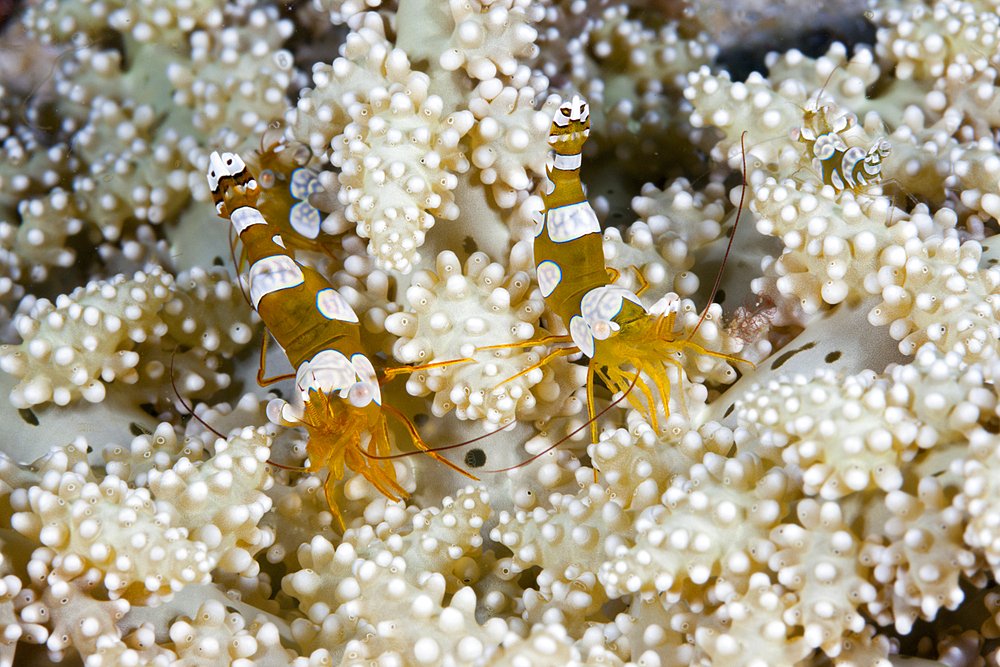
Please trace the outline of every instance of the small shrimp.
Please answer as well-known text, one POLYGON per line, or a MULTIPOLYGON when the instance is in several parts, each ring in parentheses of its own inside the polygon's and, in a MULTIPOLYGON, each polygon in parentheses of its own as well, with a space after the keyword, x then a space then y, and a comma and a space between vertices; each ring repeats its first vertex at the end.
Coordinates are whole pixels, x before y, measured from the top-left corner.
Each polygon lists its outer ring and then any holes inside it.
MULTIPOLYGON (((284 426, 305 426, 309 435, 307 448, 310 464, 304 471, 315 473, 327 466, 330 470, 325 486, 326 500, 342 531, 345 525, 333 495, 334 483, 343 476, 345 467, 360 474, 390 500, 397 501, 409 495, 397 481, 394 466, 387 457, 390 450, 386 413, 403 423, 417 448, 473 480, 478 479, 439 455, 423 442, 412 423, 396 409, 383 404, 376 370, 361 348, 359 319, 350 306, 321 273, 296 261, 279 233, 257 207, 261 186, 237 154, 212 152, 207 176, 219 216, 230 220, 240 238, 249 262, 250 301, 271 334, 281 346, 295 371, 301 409, 277 398, 268 405, 268 418, 284 426)), ((262 345, 258 383, 263 387, 290 376, 265 377, 265 349, 262 345)))
POLYGON ((599 376, 613 391, 626 393, 631 404, 646 416, 657 431, 657 415, 652 390, 639 373, 622 369, 627 364, 651 378, 668 417, 671 385, 667 370, 672 365, 683 379, 683 370, 676 354, 686 350, 735 362, 752 364, 736 357, 707 349, 691 340, 698 327, 686 337, 674 332, 676 310, 654 315, 644 308, 639 299, 647 284, 637 293, 613 284, 618 273, 604 264, 602 232, 596 214, 586 199, 580 177, 582 147, 589 134, 589 107, 583 98, 575 96, 559 107, 554 116, 549 141, 555 153, 548 175, 551 187, 543 193, 544 216, 535 229, 534 254, 539 287, 548 304, 567 326, 570 336, 553 336, 529 343, 552 342, 572 343, 572 347, 556 348, 525 373, 557 356, 581 352, 589 358, 587 381, 588 411, 594 442, 598 439, 594 405, 594 378, 599 376), (628 391, 633 382, 639 392, 628 391), (646 398, 644 405, 638 396, 638 392, 646 398))
POLYGON ((325 234, 323 227, 323 214, 309 202, 309 196, 321 189, 318 170, 308 166, 311 154, 307 146, 300 144, 290 144, 281 139, 270 141, 262 137, 260 148, 248 155, 249 169, 256 174, 260 190, 257 208, 280 236, 291 251, 306 250, 322 253, 332 257, 335 244, 328 242, 329 235, 325 234))

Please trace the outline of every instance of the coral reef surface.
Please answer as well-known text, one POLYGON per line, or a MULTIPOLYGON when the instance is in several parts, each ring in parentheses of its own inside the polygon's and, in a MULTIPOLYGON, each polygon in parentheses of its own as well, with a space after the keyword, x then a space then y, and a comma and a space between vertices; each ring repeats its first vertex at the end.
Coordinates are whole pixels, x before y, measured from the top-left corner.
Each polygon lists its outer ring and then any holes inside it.
MULTIPOLYGON (((997 0, 874 0, 866 13, 839 17, 868 26, 872 44, 833 44, 813 57, 788 46, 788 34, 754 34, 753 44, 775 40, 763 73, 729 74, 717 3, 585 0, 25 0, 0 34, 0 307, 0 517, 0 666, 49 664, 187 666, 453 665, 770 666, 997 665, 1000 633, 1000 242, 1000 18, 997 0), (306 473, 307 434, 269 420, 268 403, 297 394, 294 380, 260 388, 256 378, 290 371, 280 347, 257 353, 267 333, 245 297, 244 263, 204 179, 212 150, 242 154, 262 185, 260 209, 301 263, 322 272, 357 315, 362 347, 378 369, 420 365, 381 386, 383 406, 407 415, 427 444, 444 456, 477 482, 416 451, 405 428, 393 428, 395 479, 410 497, 392 502, 350 470, 331 487, 346 527, 335 522, 323 493, 327 472, 306 473), (596 386, 597 443, 587 422, 587 367, 562 354, 539 365, 565 327, 538 289, 532 244, 541 211, 553 111, 573 93, 589 100, 591 133, 583 154, 582 179, 603 228, 603 257, 620 287, 640 292, 643 305, 676 308, 676 334, 724 358, 677 345, 664 405, 653 391, 644 411, 596 386), (714 303, 709 303, 730 234, 735 238, 714 303)), ((737 22, 788 25, 781 3, 752 3, 737 22)))

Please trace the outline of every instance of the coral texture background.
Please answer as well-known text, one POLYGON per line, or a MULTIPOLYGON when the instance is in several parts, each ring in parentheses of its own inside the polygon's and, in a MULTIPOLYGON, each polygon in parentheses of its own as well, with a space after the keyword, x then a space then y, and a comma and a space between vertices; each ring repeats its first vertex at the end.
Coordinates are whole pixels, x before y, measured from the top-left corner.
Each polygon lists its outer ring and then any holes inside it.
MULTIPOLYGON (((322 0, 290 4, 261 0, 25 0, 0 4, 0 386, 0 625, 0 666, 50 664, 190 666, 453 665, 852 665, 997 665, 1000 630, 1000 266, 1000 153, 1000 19, 997 0, 878 0, 803 8, 801 4, 578 0, 322 0), (411 497, 392 503, 349 470, 334 490, 348 529, 341 535, 321 492, 326 478, 267 465, 304 465, 306 434, 268 421, 267 402, 296 392, 288 380, 263 390, 255 383, 263 325, 244 300, 224 220, 217 219, 204 176, 211 150, 234 151, 279 180, 301 166, 311 170, 306 194, 274 189, 270 211, 317 210, 319 226, 304 234, 284 221, 298 260, 323 272, 360 316, 365 351, 381 367, 469 358, 474 362, 422 370, 385 384, 382 399, 410 417, 431 447, 491 436, 440 454, 480 478, 475 482, 420 454, 395 459, 397 477, 411 497), (599 443, 586 427, 586 367, 562 356, 504 384, 546 355, 546 346, 480 350, 566 332, 537 289, 532 251, 553 111, 574 92, 589 100, 592 128, 581 175, 604 228, 604 260, 647 305, 679 297, 678 336, 746 362, 732 364, 679 344, 667 405, 656 405, 656 425, 622 401, 599 416, 599 443), (870 184, 835 184, 815 133, 879 162, 870 184), (697 331, 742 199, 744 204, 718 295, 697 331)), ((281 349, 269 347, 267 374, 288 371, 281 349)), ((413 450, 402 428, 392 434, 400 452, 413 450)), ((614 400, 599 384, 597 409, 614 400)))

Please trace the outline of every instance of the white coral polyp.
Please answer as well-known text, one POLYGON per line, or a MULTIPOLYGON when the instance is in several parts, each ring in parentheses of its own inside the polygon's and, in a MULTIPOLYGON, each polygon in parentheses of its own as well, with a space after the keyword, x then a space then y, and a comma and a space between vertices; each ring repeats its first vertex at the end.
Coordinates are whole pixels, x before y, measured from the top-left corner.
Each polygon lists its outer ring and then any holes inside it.
POLYGON ((499 73, 508 76, 513 75, 518 67, 518 58, 530 58, 537 54, 538 50, 534 43, 538 32, 528 24, 529 19, 526 10, 530 5, 529 0, 502 0, 498 2, 480 2, 476 0, 448 0, 456 27, 449 43, 449 48, 442 53, 439 60, 442 68, 451 72, 463 66, 470 77, 481 80, 493 79, 499 73))
POLYGON ((413 372, 407 380, 407 391, 416 397, 435 392, 432 412, 441 417, 454 407, 458 416, 464 419, 481 419, 490 426, 505 424, 535 407, 537 400, 558 400, 564 396, 554 370, 566 371, 566 362, 557 360, 510 381, 504 382, 539 361, 539 355, 530 348, 475 351, 477 347, 523 343, 532 339, 544 304, 527 296, 530 280, 522 271, 507 276, 502 266, 489 262, 485 253, 474 253, 466 263, 464 273, 455 253, 445 252, 438 256, 437 273, 422 271, 417 273, 406 295, 414 312, 392 314, 385 321, 386 329, 400 337, 393 349, 394 356, 403 363, 420 364, 472 358, 476 363, 461 363, 413 372))
POLYGON ((105 383, 117 378, 127 383, 136 383, 139 356, 131 347, 149 336, 162 336, 168 329, 157 313, 170 294, 168 287, 174 278, 157 267, 148 274, 139 272, 129 281, 122 274, 109 281, 93 281, 69 294, 58 297, 55 304, 41 298, 30 313, 17 318, 15 324, 24 342, 17 346, 0 345, 0 369, 23 380, 10 392, 10 402, 18 409, 51 401, 64 406, 81 397, 91 402, 100 402, 105 396, 105 383))
POLYGON ((1000 336, 1000 270, 994 267, 979 269, 982 247, 978 242, 970 241, 960 245, 957 235, 952 234, 946 237, 934 236, 922 243, 917 239, 909 239, 904 246, 896 245, 887 247, 879 256, 880 266, 869 291, 881 291, 882 301, 869 315, 869 322, 875 326, 890 325, 889 334, 900 342, 899 349, 905 354, 912 354, 927 341, 933 342, 942 352, 958 351, 966 362, 987 361, 997 356, 997 341, 1000 336))
POLYGON ((423 243, 425 234, 438 217, 451 220, 459 215, 451 191, 459 184, 455 173, 467 171, 469 164, 458 143, 473 125, 472 112, 460 111, 441 119, 443 103, 440 97, 427 94, 428 78, 421 76, 411 78, 408 86, 397 85, 370 90, 369 103, 355 103, 348 108, 352 121, 333 142, 332 164, 342 168, 339 201, 346 206, 345 214, 348 220, 357 223, 357 234, 370 240, 368 250, 381 268, 408 273, 421 258, 417 250, 423 243))
POLYGON ((518 191, 527 190, 531 183, 527 170, 538 176, 544 176, 549 151, 548 138, 552 115, 559 103, 558 96, 551 96, 539 111, 534 110, 535 91, 529 85, 519 89, 503 86, 499 80, 493 79, 479 85, 476 90, 478 96, 469 101, 469 107, 478 121, 470 133, 472 148, 471 156, 474 166, 479 169, 482 182, 492 186, 494 198, 499 206, 509 208, 518 203, 518 191))

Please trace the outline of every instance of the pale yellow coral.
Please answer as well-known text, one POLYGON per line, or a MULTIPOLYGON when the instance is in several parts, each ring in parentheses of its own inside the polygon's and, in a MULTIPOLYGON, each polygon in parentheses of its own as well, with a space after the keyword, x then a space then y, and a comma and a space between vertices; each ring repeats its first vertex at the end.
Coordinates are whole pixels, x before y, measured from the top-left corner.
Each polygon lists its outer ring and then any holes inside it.
POLYGON ((518 203, 517 191, 528 189, 531 182, 526 170, 530 169, 535 176, 544 176, 549 149, 548 138, 552 115, 560 99, 552 95, 537 112, 534 107, 535 91, 527 86, 518 89, 502 86, 499 80, 493 79, 478 85, 475 96, 469 102, 469 107, 477 121, 470 132, 472 164, 479 169, 479 176, 483 183, 491 185, 493 196, 499 206, 510 207, 518 203))
POLYGON ((522 271, 507 276, 501 265, 489 262, 485 253, 473 253, 462 268, 455 254, 449 251, 438 255, 437 272, 419 271, 406 295, 415 312, 390 314, 385 321, 385 327, 399 338, 393 349, 396 358, 405 363, 423 363, 474 358, 480 363, 458 363, 440 368, 420 370, 409 374, 407 392, 418 396, 435 392, 433 413, 441 417, 455 407, 460 418, 481 419, 492 425, 505 424, 520 415, 533 414, 539 402, 562 408, 571 392, 582 385, 582 377, 562 360, 556 360, 510 381, 541 358, 532 348, 475 351, 477 347, 523 343, 536 337, 536 324, 543 310, 543 303, 529 297, 529 279, 522 271))
POLYGON ((300 609, 308 616, 292 627, 294 637, 306 651, 340 644, 348 663, 398 655, 415 664, 473 664, 489 646, 495 646, 507 630, 507 624, 496 617, 480 627, 475 620, 476 594, 469 587, 456 588, 446 607, 443 599, 450 588, 440 566, 424 571, 421 561, 429 558, 449 562, 461 560, 468 546, 479 541, 478 529, 488 516, 488 495, 469 487, 452 500, 446 497, 441 515, 417 515, 410 535, 387 534, 384 541, 375 537, 369 525, 351 535, 337 548, 320 537, 300 549, 299 558, 302 568, 285 576, 282 589, 298 599, 300 609), (412 623, 413 617, 427 620, 425 625, 412 623))
POLYGON ((369 90, 380 88, 393 92, 405 90, 411 81, 419 80, 427 75, 411 70, 408 56, 400 49, 395 49, 387 39, 382 18, 373 12, 362 15, 362 21, 347 37, 342 56, 334 60, 331 65, 317 63, 312 70, 313 88, 304 90, 297 103, 285 115, 291 137, 307 145, 318 155, 326 154, 330 149, 330 141, 343 130, 350 121, 348 110, 351 104, 367 102, 369 90))
POLYGON ((527 58, 536 54, 538 49, 533 43, 538 33, 528 24, 531 18, 527 13, 532 4, 526 0, 448 0, 455 26, 448 48, 439 56, 440 66, 449 72, 464 67, 469 76, 479 80, 493 79, 499 73, 506 76, 512 76, 518 68, 518 58, 527 58))
POLYGON ((294 29, 290 20, 279 18, 277 7, 256 8, 247 15, 244 25, 232 25, 219 32, 198 31, 191 35, 190 62, 179 61, 171 63, 166 70, 166 75, 174 89, 172 100, 177 107, 193 109, 193 125, 207 136, 222 134, 221 140, 233 148, 248 137, 262 134, 273 121, 281 117, 288 105, 285 93, 290 84, 293 59, 291 52, 278 49, 294 29))
POLYGON ((405 89, 372 88, 367 102, 354 103, 347 109, 352 121, 332 143, 334 150, 331 161, 342 170, 338 198, 345 207, 346 219, 357 223, 357 232, 361 237, 370 239, 368 250, 382 268, 409 273, 421 258, 416 249, 423 245, 425 233, 433 226, 436 217, 452 221, 459 215, 452 193, 458 182, 455 173, 467 171, 469 164, 459 143, 474 123, 471 112, 460 111, 442 118, 443 100, 427 93, 428 79, 415 77, 405 89))
POLYGON ((688 600, 693 599, 699 589, 719 579, 730 589, 742 590, 751 574, 762 569, 761 557, 768 552, 762 545, 785 511, 788 481, 786 475, 774 469, 766 474, 761 460, 747 454, 731 459, 706 453, 703 463, 691 466, 688 480, 678 476, 662 496, 661 503, 646 510, 635 519, 635 545, 618 550, 601 566, 599 577, 612 598, 634 593, 649 597, 666 592, 669 598, 678 599, 683 593, 688 600))
POLYGON ((962 574, 970 575, 981 568, 977 554, 967 549, 962 538, 961 514, 949 505, 940 482, 935 477, 921 479, 915 496, 903 491, 893 491, 885 496, 885 506, 891 514, 884 527, 884 537, 878 534, 869 535, 860 553, 861 563, 872 568, 879 596, 867 606, 869 611, 878 622, 884 625, 892 622, 899 633, 908 634, 917 618, 933 620, 941 608, 954 609, 966 598, 958 582, 962 574))
POLYGON ((117 378, 132 384, 139 378, 135 369, 140 357, 132 350, 134 343, 165 333, 166 326, 158 315, 159 308, 167 300, 172 277, 157 266, 148 274, 139 272, 129 281, 121 274, 111 281, 94 281, 68 295, 60 296, 55 304, 41 299, 30 314, 19 318, 17 328, 24 341, 20 346, 0 346, 0 368, 23 381, 11 392, 10 401, 19 408, 51 401, 61 406, 81 397, 95 403, 103 400, 106 391, 104 383, 117 378))

